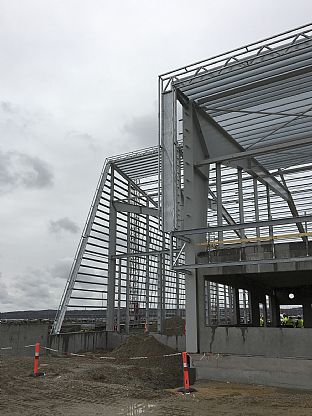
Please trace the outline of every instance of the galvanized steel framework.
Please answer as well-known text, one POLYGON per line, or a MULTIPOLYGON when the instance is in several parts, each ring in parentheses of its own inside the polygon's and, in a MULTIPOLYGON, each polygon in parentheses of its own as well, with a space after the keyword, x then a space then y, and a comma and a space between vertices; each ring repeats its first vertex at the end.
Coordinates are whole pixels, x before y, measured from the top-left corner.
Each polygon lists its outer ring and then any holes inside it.
MULTIPOLYGON (((198 317, 204 290, 206 324, 247 324, 255 318, 250 315, 250 293, 244 289, 233 291, 230 285, 214 283, 212 275, 223 268, 238 268, 271 264, 302 263, 311 261, 312 212, 310 207, 312 200, 311 162, 312 148, 312 36, 312 25, 309 24, 270 38, 162 75, 159 79, 160 101, 160 127, 162 210, 165 231, 170 232, 172 247, 181 246, 179 253, 172 250, 171 262, 173 269, 186 272, 186 306, 188 350, 196 352, 199 327, 198 317), (283 257, 280 243, 297 242, 300 253, 292 258, 283 257), (199 290, 201 283, 200 277, 204 277, 206 289, 199 290), (183 165, 179 167, 181 146, 183 150, 183 165)), ((263 305, 266 314, 268 303, 264 297, 263 305)))
POLYGON ((185 311, 184 298, 184 274, 170 270, 169 236, 162 232, 162 228, 158 205, 158 161, 159 149, 155 147, 108 159, 105 162, 89 214, 53 327, 52 332, 59 333, 67 310, 97 310, 105 321, 107 330, 114 330, 128 333, 132 328, 153 325, 153 329, 161 332, 164 319, 175 315, 183 316, 185 311))
MULTIPOLYGON (((251 260, 251 264, 275 263, 286 261, 275 253, 278 242, 297 241, 305 245, 304 261, 310 257, 309 241, 312 231, 312 219, 310 205, 312 201, 311 161, 312 139, 311 135, 312 119, 312 25, 307 25, 163 75, 159 77, 159 147, 107 160, 96 193, 72 270, 60 306, 53 330, 59 333, 67 307, 107 309, 107 324, 109 329, 115 327, 129 329, 139 323, 157 321, 160 332, 164 316, 181 313, 185 306, 184 287, 184 273, 186 273, 186 308, 192 327, 188 328, 189 338, 196 339, 196 269, 212 270, 216 265, 224 267, 248 264, 243 254, 246 247, 265 244, 268 248, 265 257, 251 260), (238 256, 227 262, 219 254, 227 247, 238 249, 238 256)), ((205 285, 206 324, 238 323, 234 311, 243 310, 243 323, 247 324, 251 318, 249 293, 244 289, 232 293, 231 286, 211 283, 205 285)))

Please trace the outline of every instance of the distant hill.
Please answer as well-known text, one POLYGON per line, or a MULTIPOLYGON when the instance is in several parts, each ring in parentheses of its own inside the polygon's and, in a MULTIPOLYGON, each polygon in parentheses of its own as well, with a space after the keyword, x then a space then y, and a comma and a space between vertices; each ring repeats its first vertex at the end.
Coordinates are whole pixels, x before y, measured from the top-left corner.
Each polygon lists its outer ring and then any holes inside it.
POLYGON ((18 311, 6 312, 0 313, 0 319, 54 319, 56 314, 56 310, 29 310, 25 311, 18 311))
MULTIPOLYGON (((24 319, 28 320, 35 319, 45 319, 54 320, 57 311, 52 309, 46 310, 36 310, 18 311, 6 312, 0 313, 0 319, 24 319)), ((83 311, 79 310, 72 310, 66 312, 66 317, 82 317, 86 316, 93 317, 106 317, 106 312, 102 310, 83 311)))

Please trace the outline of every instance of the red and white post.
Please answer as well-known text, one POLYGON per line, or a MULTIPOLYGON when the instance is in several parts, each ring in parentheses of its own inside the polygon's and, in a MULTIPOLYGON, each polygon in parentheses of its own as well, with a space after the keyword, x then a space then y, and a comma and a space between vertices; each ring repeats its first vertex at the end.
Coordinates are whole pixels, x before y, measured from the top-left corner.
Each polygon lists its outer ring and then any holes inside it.
POLYGON ((35 346, 34 364, 33 376, 36 377, 40 376, 44 376, 45 374, 46 373, 40 372, 39 371, 39 363, 40 347, 40 343, 36 343, 35 346))
POLYGON ((185 392, 188 392, 190 387, 189 380, 189 376, 187 358, 187 354, 186 352, 182 352, 183 371, 183 376, 184 388, 185 392))
POLYGON ((41 343, 36 343, 35 346, 34 364, 34 369, 33 373, 34 377, 36 377, 38 376, 39 364, 40 345, 40 344, 41 343))
POLYGON ((188 362, 188 356, 187 352, 182 352, 182 356, 183 374, 183 387, 178 390, 180 392, 185 393, 183 394, 188 394, 196 391, 195 389, 191 388, 190 387, 189 377, 188 362))

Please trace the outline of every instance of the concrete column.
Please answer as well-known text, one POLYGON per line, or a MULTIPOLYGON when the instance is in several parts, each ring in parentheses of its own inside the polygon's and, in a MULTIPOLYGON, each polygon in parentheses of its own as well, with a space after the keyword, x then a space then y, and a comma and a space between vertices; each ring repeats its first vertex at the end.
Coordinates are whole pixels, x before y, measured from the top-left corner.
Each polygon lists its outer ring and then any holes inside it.
POLYGON ((311 303, 311 299, 306 301, 303 304, 303 309, 304 327, 307 328, 312 328, 312 312, 311 303))
POLYGON ((240 324, 240 312, 239 295, 239 291, 237 288, 233 288, 234 294, 234 324, 239 326, 240 324))
POLYGON ((272 319, 271 326, 274 327, 279 327, 280 325, 280 306, 277 300, 275 293, 272 293, 270 296, 270 300, 272 315, 272 319))
POLYGON ((260 320, 259 301, 259 295, 255 291, 251 291, 250 294, 250 298, 251 318, 251 326, 255 326, 256 327, 260 326, 260 320))

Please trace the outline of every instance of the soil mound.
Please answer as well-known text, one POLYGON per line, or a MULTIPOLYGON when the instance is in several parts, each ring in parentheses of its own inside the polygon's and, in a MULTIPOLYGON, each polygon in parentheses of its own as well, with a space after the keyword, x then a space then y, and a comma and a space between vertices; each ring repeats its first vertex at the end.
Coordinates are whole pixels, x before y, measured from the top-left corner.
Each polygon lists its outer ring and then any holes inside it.
POLYGON ((107 371, 107 368, 99 368, 96 373, 92 372, 92 379, 99 382, 120 384, 135 387, 135 392, 141 392, 143 385, 145 389, 153 389, 153 396, 162 389, 174 388, 182 386, 183 382, 183 373, 181 355, 164 356, 168 354, 175 354, 177 351, 159 342, 151 335, 132 335, 121 345, 111 352, 111 356, 116 358, 117 360, 109 363, 111 367, 111 371, 107 371), (140 359, 129 359, 135 357, 149 357, 140 359))
POLYGON ((114 357, 122 359, 126 359, 132 357, 159 357, 166 354, 172 354, 177 352, 175 350, 157 341, 153 336, 145 335, 134 335, 129 337, 126 341, 114 350, 111 354, 114 357))

